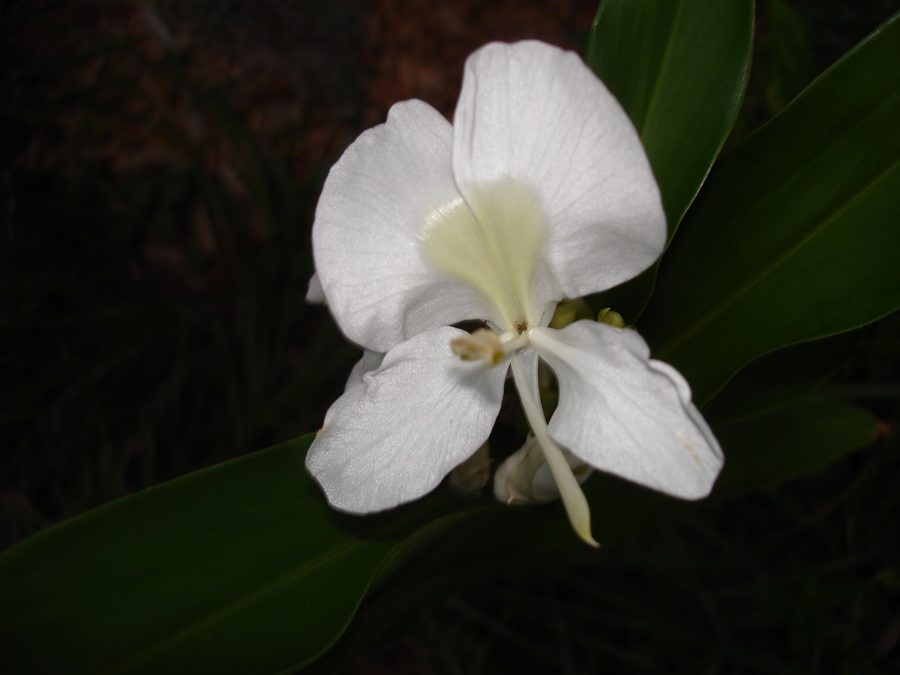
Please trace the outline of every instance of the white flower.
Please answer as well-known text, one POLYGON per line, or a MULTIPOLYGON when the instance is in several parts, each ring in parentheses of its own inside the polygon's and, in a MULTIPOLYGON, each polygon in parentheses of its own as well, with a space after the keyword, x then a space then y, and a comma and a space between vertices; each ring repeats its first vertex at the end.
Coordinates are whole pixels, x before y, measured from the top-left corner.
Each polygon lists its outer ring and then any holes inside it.
MULTIPOLYGON (((346 337, 370 350, 349 380, 346 392, 333 404, 306 460, 333 507, 355 514, 380 511, 425 495, 487 440, 500 407, 506 375, 510 368, 546 469, 516 453, 498 473, 499 480, 543 484, 535 498, 546 498, 548 468, 577 534, 592 544, 588 506, 570 463, 585 477, 588 465, 678 497, 694 499, 709 493, 723 461, 718 444, 691 400, 688 384, 671 366, 650 359, 647 345, 634 330, 581 320, 558 331, 547 327, 558 301, 608 289, 640 273, 655 261, 664 247, 666 230, 659 192, 637 134, 619 104, 576 55, 533 40, 514 44, 489 44, 469 57, 453 126, 427 104, 414 100, 393 105, 386 123, 361 134, 331 170, 318 204, 313 232, 314 258, 324 297, 346 337), (537 373, 539 357, 553 369, 560 387, 559 405, 547 425, 539 403, 537 373), (466 320, 483 320, 491 331, 466 332, 450 325, 466 320)), ((505 484, 495 485, 497 496, 511 495, 505 484)))

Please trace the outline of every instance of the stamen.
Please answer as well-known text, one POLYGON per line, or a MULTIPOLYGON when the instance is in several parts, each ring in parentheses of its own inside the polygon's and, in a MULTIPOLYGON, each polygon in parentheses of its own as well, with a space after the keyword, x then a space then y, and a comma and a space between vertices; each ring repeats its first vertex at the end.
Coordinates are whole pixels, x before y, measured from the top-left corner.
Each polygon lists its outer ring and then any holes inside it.
POLYGON ((464 361, 474 361, 483 360, 492 365, 497 365, 505 358, 505 352, 497 334, 488 329, 481 328, 470 334, 451 339, 451 348, 454 354, 464 361))
POLYGON ((496 365, 500 363, 508 356, 529 345, 528 333, 518 333, 506 332, 500 335, 489 329, 479 328, 471 334, 461 336, 451 340, 451 351, 463 361, 477 361, 482 360, 491 365, 496 365))
POLYGON ((550 436, 538 396, 538 392, 529 387, 530 378, 526 375, 522 359, 513 355, 511 367, 514 379, 526 417, 543 452, 546 461, 559 490, 562 501, 572 526, 576 533, 584 542, 593 547, 600 547, 591 534, 589 507, 586 498, 561 449, 550 436))

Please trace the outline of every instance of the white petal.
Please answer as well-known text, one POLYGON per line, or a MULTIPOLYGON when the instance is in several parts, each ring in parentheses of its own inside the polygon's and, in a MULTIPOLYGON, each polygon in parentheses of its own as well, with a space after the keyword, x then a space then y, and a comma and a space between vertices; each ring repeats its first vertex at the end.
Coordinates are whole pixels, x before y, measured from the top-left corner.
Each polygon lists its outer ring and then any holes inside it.
POLYGON ((308 289, 305 298, 306 302, 310 304, 319 305, 325 304, 325 295, 317 273, 313 273, 308 284, 308 289))
POLYGON ((326 417, 326 423, 311 446, 306 461, 307 468, 323 488, 332 507, 357 514, 380 511, 420 497, 435 488, 444 476, 474 453, 488 437, 500 408, 507 364, 491 367, 481 362, 463 362, 451 353, 450 341, 464 332, 454 328, 442 328, 419 334, 388 352, 379 368, 364 375, 362 384, 351 387, 333 404, 326 417))
POLYGON ((661 254, 667 232, 659 191, 635 128, 613 96, 577 55, 533 40, 510 44, 492 43, 477 51, 467 59, 462 90, 454 119, 453 166, 458 185, 477 213, 473 193, 485 186, 512 180, 533 189, 546 219, 545 258, 563 296, 576 297, 609 288, 642 272, 661 254))
MULTIPOLYGON (((345 393, 354 388, 361 386, 365 383, 364 376, 370 372, 377 369, 381 364, 385 355, 381 353, 368 350, 364 350, 361 358, 352 368, 345 385, 345 393)), ((335 406, 331 406, 327 412, 323 423, 323 427, 327 426, 330 422, 335 410, 335 406)))
POLYGON ((357 386, 364 384, 364 376, 371 371, 375 370, 381 365, 385 355, 383 353, 364 350, 361 358, 353 367, 348 377, 345 387, 345 392, 357 386))
POLYGON ((594 467, 668 494, 687 499, 698 499, 708 494, 721 468, 723 459, 720 447, 702 416, 690 400, 690 389, 681 375, 669 365, 649 359, 648 346, 635 331, 587 321, 578 321, 560 331, 540 328, 531 331, 531 343, 556 374, 560 389, 560 402, 548 426, 551 436, 575 455, 594 467))
POLYGON ((406 101, 392 106, 386 123, 364 132, 331 169, 318 204, 313 229, 313 248, 315 263, 327 302, 343 332, 353 341, 375 351, 386 352, 397 343, 421 331, 467 319, 497 319, 484 300, 470 286, 433 268, 420 245, 428 217, 452 204, 469 213, 454 183, 451 165, 452 129, 440 114, 422 101, 406 101))
POLYGON ((436 212, 429 219, 422 238, 422 246, 434 267, 466 283, 477 290, 496 310, 504 330, 515 331, 518 325, 536 325, 549 306, 560 298, 559 291, 541 255, 545 229, 544 216, 531 189, 514 181, 504 181, 470 190, 466 202, 460 197, 458 203, 436 212))

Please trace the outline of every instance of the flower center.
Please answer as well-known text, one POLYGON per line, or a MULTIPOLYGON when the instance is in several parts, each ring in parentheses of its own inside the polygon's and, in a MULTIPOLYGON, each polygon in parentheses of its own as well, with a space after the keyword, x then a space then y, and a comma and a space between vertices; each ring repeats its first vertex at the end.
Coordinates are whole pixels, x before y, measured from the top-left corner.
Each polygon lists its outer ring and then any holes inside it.
POLYGON ((516 334, 509 332, 499 335, 490 329, 480 328, 472 333, 463 335, 451 340, 451 351, 463 361, 483 361, 492 366, 497 365, 504 361, 506 357, 528 346, 529 342, 528 334, 524 332, 516 334))
POLYGON ((426 216, 420 239, 427 258, 436 268, 474 287, 498 310, 506 330, 516 331, 519 326, 536 325, 540 310, 534 306, 532 287, 534 272, 543 234, 543 217, 535 197, 525 185, 510 179, 473 189, 468 202, 458 197, 440 206, 426 216))

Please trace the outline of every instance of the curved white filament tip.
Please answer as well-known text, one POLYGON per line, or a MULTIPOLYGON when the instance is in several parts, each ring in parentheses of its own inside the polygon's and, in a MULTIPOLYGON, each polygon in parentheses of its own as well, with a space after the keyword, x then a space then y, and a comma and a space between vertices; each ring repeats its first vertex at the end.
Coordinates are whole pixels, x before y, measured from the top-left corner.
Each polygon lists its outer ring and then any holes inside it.
POLYGON ((539 392, 531 390, 528 383, 532 378, 526 376, 521 357, 514 355, 511 364, 513 376, 525 414, 544 455, 546 461, 560 492, 561 498, 571 524, 577 535, 586 543, 594 547, 600 547, 591 533, 589 504, 562 451, 549 435, 547 424, 539 400, 539 392))

